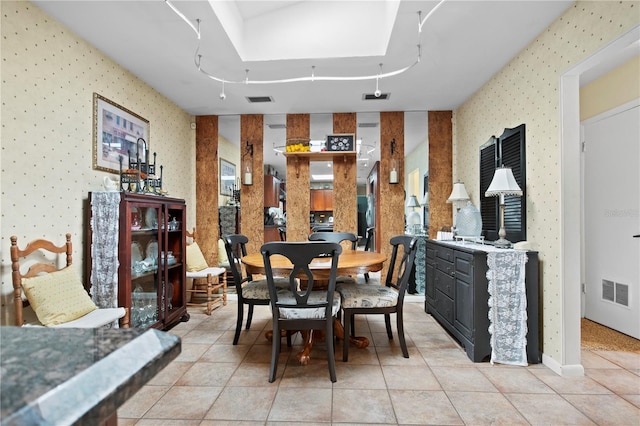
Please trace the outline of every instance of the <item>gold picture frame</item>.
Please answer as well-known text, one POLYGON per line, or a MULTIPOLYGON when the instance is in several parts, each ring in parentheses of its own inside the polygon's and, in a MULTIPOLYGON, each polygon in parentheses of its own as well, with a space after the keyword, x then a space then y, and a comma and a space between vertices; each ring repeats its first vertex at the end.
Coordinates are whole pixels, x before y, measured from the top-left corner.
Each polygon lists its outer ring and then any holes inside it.
POLYGON ((122 157, 123 169, 129 169, 129 151, 133 157, 144 158, 149 147, 149 121, 129 110, 96 93, 93 93, 93 166, 94 170, 100 170, 116 174, 120 174, 120 157, 122 157), (143 139, 144 143, 139 140, 143 139))

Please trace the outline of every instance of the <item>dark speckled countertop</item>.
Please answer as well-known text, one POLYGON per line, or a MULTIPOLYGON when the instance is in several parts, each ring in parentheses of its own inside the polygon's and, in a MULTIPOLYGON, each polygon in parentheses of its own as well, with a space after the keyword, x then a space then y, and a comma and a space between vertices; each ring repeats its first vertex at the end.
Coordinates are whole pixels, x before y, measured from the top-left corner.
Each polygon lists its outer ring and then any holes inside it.
POLYGON ((180 337, 153 329, 58 329, 22 327, 0 327, 0 424, 5 425, 19 425, 36 424, 41 425, 98 424, 114 415, 117 409, 154 376, 180 354, 181 346, 180 337))

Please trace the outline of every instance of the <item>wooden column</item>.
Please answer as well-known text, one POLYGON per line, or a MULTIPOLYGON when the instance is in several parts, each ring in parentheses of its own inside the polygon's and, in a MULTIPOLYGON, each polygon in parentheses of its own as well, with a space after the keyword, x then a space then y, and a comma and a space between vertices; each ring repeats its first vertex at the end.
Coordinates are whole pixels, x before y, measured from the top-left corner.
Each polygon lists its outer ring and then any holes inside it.
MULTIPOLYGON (((334 222, 334 231, 341 232, 351 232, 358 235, 357 218, 357 161, 355 157, 351 157, 347 159, 338 156, 333 159, 333 169, 334 181, 333 186, 334 208, 333 212, 334 222)), ((333 116, 333 132, 336 134, 346 133, 355 134, 357 129, 357 120, 356 113, 335 113, 333 116)))
MULTIPOLYGON (((309 158, 287 158, 287 235, 287 241, 307 241, 310 230, 309 214, 310 210, 310 189, 309 158)), ((309 139, 310 135, 310 114, 288 114, 287 117, 286 129, 287 139, 309 139)))
MULTIPOLYGON (((196 209, 196 225, 199 245, 207 261, 212 265, 217 264, 218 254, 219 225, 218 208, 218 195, 219 191, 218 178, 218 116, 196 116, 196 171, 195 175, 196 187, 196 205, 187 207, 196 209)), ((192 231, 194 224, 188 224, 192 227, 188 231, 192 231)))
POLYGON ((252 169, 253 182, 250 186, 241 184, 241 233, 247 236, 249 240, 247 247, 247 252, 259 252, 260 248, 264 242, 264 220, 263 216, 264 206, 264 183, 263 150, 264 120, 263 115, 240 115, 240 152, 241 164, 239 168, 242 184, 243 180, 245 160, 250 159, 250 152, 247 147, 247 142, 253 146, 253 154, 252 169))
POLYGON ((452 111, 428 111, 429 171, 429 238, 435 239, 439 230, 444 226, 452 227, 452 205, 446 202, 452 190, 452 111))
MULTIPOLYGON (((391 250, 389 243, 391 237, 404 233, 405 194, 404 187, 404 112, 380 112, 380 153, 381 157, 378 183, 380 190, 380 196, 378 200, 380 214, 377 218, 376 229, 376 240, 379 244, 379 251, 390 256, 391 250), (398 174, 400 178, 398 184, 390 184, 391 159, 396 159, 399 167, 398 174), (391 140, 395 140, 394 151, 392 155, 391 146, 391 140)), ((381 276, 382 282, 386 277, 386 264, 381 276)))

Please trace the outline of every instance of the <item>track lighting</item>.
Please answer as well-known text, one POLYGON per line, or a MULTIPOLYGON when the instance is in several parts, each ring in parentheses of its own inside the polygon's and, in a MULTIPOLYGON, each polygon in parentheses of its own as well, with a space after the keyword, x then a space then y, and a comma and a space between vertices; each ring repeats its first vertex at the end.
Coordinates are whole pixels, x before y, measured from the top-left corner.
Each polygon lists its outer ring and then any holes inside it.
MULTIPOLYGON (((196 26, 168 0, 164 1, 196 34, 198 40, 194 60, 197 69, 211 79, 222 83, 245 84, 274 84, 300 82, 325 81, 353 81, 376 80, 376 90, 373 94, 377 97, 381 97, 382 93, 379 89, 379 79, 392 77, 403 73, 417 65, 421 60, 421 43, 417 44, 417 55, 415 60, 407 66, 382 74, 382 64, 380 64, 380 73, 371 75, 341 76, 328 76, 316 75, 315 71, 315 66, 312 67, 311 75, 283 79, 265 80, 249 80, 249 70, 245 69, 245 78, 242 80, 233 80, 221 78, 209 73, 201 67, 202 56, 200 52, 201 33, 200 28, 201 20, 196 18, 196 26)), ((422 20, 421 12, 418 12, 418 42, 420 42, 420 36, 424 25, 428 19, 446 0, 441 0, 422 20)), ((226 96, 223 85, 223 90, 220 95, 220 99, 224 100, 226 96)))
POLYGON ((224 100, 223 101, 226 99, 225 88, 224 86, 225 84, 224 80, 222 83, 222 90, 219 96, 220 100, 224 100))

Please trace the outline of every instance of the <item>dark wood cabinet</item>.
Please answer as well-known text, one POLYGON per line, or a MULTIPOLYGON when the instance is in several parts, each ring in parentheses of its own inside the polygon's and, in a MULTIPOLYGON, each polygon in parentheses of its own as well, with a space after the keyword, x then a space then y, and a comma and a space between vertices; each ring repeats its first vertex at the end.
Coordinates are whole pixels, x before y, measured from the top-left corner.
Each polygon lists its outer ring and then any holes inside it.
POLYGON ((272 175, 264 175, 264 207, 279 207, 280 197, 280 180, 276 177, 272 175))
POLYGON ((179 321, 187 321, 189 316, 186 310, 186 239, 184 229, 186 218, 186 208, 184 200, 165 197, 127 193, 121 193, 119 226, 119 243, 118 298, 119 306, 130 308, 131 327, 167 329, 179 321))
MULTIPOLYGON (((488 311, 489 295, 487 277, 487 252, 469 245, 427 240, 426 245, 425 267, 426 271, 425 311, 430 314, 461 343, 470 359, 476 363, 489 359, 491 354, 488 311)), ((541 363, 539 343, 539 313, 538 252, 528 251, 525 275, 525 282, 527 297, 527 357, 529 363, 541 363)))
POLYGON ((279 231, 277 226, 265 226, 264 231, 264 242, 279 241, 280 241, 279 231))
POLYGON ((310 192, 310 211, 333 211, 333 189, 311 189, 310 192))

